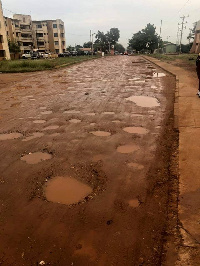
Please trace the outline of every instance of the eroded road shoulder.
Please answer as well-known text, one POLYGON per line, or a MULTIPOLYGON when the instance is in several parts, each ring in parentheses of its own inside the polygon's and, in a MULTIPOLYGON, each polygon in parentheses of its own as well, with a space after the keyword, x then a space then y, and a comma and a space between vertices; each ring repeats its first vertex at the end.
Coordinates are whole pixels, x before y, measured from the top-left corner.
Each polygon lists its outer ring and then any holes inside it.
POLYGON ((170 169, 171 155, 175 152, 177 136, 173 129, 173 108, 175 81, 173 77, 152 65, 140 57, 117 56, 83 63, 65 69, 35 74, 24 81, 13 83, 0 91, 2 100, 0 110, 1 123, 0 140, 0 160, 2 174, 0 182, 1 206, 1 216, 0 227, 1 239, 0 248, 2 252, 1 261, 4 265, 33 265, 42 261, 50 265, 160 265, 165 255, 164 246, 165 236, 169 227, 169 204, 172 186, 170 169))

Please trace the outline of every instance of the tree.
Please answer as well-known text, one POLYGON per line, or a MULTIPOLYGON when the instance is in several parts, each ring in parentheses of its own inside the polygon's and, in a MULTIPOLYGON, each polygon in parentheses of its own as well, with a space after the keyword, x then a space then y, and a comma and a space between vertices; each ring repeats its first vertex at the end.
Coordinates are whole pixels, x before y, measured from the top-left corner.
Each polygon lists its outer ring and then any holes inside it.
POLYGON ((84 48, 91 48, 92 46, 92 42, 88 41, 90 42, 85 42, 83 45, 84 48))
POLYGON ((145 28, 138 32, 132 35, 134 36, 129 40, 129 46, 136 50, 137 51, 148 50, 152 53, 157 47, 158 49, 158 43, 161 44, 162 42, 162 41, 156 32, 156 27, 153 25, 149 23, 145 28))
POLYGON ((108 31, 106 35, 108 42, 110 42, 110 44, 115 45, 118 41, 120 37, 120 32, 118 28, 111 28, 110 31, 108 31))
POLYGON ((125 49, 123 45, 119 43, 116 43, 115 46, 115 50, 119 52, 120 53, 124 53, 125 51, 125 49))
POLYGON ((14 41, 8 40, 8 44, 10 53, 16 54, 21 52, 20 46, 18 42, 16 41, 14 41))
POLYGON ((120 36, 120 32, 118 28, 111 28, 105 35, 104 32, 98 31, 96 35, 95 48, 99 49, 104 52, 108 51, 110 45, 115 45, 118 41, 120 36))
POLYGON ((194 24, 193 22, 193 27, 194 28, 190 29, 190 32, 188 36, 187 37, 187 38, 189 41, 190 44, 190 40, 193 39, 193 41, 195 37, 196 25, 197 27, 197 22, 195 22, 194 24))

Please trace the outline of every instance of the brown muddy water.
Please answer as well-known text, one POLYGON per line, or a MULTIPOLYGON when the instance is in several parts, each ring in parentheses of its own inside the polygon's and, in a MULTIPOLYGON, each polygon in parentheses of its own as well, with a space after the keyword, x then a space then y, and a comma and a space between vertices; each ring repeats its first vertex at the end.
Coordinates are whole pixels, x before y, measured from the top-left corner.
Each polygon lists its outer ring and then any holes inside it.
POLYGON ((153 75, 154 78, 156 78, 159 77, 157 78, 161 77, 165 77, 167 75, 163 73, 154 72, 153 75))
POLYGON ((7 134, 0 134, 0 140, 10 140, 19 138, 23 136, 21 133, 9 133, 7 134))
POLYGON ((125 154, 127 153, 131 153, 136 151, 140 149, 140 147, 136 145, 132 144, 127 144, 129 145, 124 145, 120 146, 117 148, 117 152, 125 154))
POLYGON ((80 123, 82 121, 78 119, 70 119, 69 122, 72 123, 80 123))
POLYGON ((46 122, 46 120, 34 120, 33 123, 38 124, 42 124, 46 122))
POLYGON ((160 106, 160 104, 157 99, 157 98, 145 96, 133 96, 126 98, 126 100, 134 102, 135 104, 141 107, 147 107, 151 108, 155 107, 160 106))
POLYGON ((46 115, 48 114, 51 114, 53 112, 51 111, 44 111, 40 113, 46 115))
POLYGON ((127 127, 122 129, 124 130, 124 131, 128 133, 143 134, 147 134, 149 131, 146 129, 142 127, 127 127))
POLYGON ((59 203, 68 205, 77 203, 83 201, 85 197, 89 195, 92 191, 91 187, 75 179, 70 177, 65 177, 59 176, 54 178, 48 182, 44 189, 47 200, 55 203, 59 203))
POLYGON ((134 168, 138 170, 140 170, 144 169, 144 166, 140 164, 132 162, 130 163, 126 164, 130 167, 134 168))
POLYGON ((37 152, 33 153, 30 153, 21 157, 21 160, 26 162, 28 164, 36 164, 45 160, 48 160, 52 158, 52 155, 47 153, 37 152))

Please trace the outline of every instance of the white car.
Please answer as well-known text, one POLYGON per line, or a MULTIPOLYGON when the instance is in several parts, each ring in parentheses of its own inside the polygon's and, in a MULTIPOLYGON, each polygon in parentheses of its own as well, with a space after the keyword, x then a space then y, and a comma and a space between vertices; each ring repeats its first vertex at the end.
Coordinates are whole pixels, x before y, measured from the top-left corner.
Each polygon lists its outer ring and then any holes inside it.
POLYGON ((31 54, 29 53, 25 53, 22 55, 22 59, 31 59, 31 54))

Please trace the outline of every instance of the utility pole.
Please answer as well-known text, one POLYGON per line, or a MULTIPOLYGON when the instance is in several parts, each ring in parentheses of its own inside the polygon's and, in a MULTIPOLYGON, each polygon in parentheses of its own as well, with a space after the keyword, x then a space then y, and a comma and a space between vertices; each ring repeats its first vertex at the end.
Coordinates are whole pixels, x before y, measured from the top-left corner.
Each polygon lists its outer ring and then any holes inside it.
POLYGON ((158 48, 159 50, 161 36, 162 28, 162 21, 161 19, 160 31, 158 44, 158 48))
POLYGON ((90 43, 91 41, 91 29, 90 31, 90 43))
MULTIPOLYGON (((182 20, 181 25, 181 30, 180 43, 180 54, 182 52, 181 47, 182 44, 183 30, 187 28, 183 26, 188 23, 187 22, 187 20, 185 23, 186 16, 184 16, 179 18, 183 19, 182 20)), ((188 18, 189 16, 190 15, 187 16, 188 18)))
POLYGON ((191 36, 193 29, 190 28, 189 30, 190 32, 188 37, 189 43, 190 46, 190 41, 192 37, 191 36))
POLYGON ((180 27, 179 29, 180 24, 178 23, 177 37, 177 42, 176 43, 178 47, 179 41, 179 35, 180 27))

